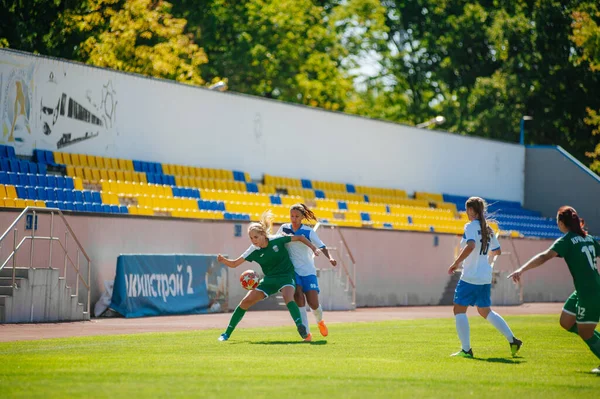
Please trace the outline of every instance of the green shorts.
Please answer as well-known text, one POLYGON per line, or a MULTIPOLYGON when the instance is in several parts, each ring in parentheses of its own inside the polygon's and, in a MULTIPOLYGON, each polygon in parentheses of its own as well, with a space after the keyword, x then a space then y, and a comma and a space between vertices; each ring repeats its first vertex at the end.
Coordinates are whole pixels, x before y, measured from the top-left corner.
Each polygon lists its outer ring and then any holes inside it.
POLYGON ((280 291, 283 287, 288 286, 295 288, 295 277, 293 273, 288 275, 266 276, 261 280, 259 284, 255 289, 264 293, 268 297, 280 291))
POLYGON ((581 301, 576 291, 574 291, 564 304, 563 308, 563 312, 576 316, 577 323, 582 324, 598 324, 600 320, 600 303, 581 301))

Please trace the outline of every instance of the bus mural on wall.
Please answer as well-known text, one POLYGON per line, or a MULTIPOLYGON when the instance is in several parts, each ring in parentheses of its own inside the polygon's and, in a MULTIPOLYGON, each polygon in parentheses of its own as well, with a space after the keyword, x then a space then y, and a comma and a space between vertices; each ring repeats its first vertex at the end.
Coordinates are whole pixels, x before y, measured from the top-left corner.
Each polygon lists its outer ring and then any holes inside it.
POLYGON ((104 127, 103 121, 92 112, 65 93, 62 93, 55 107, 51 108, 42 101, 41 108, 42 129, 44 134, 48 136, 52 134, 54 129, 59 131, 62 135, 56 144, 59 149, 68 145, 98 136, 100 133, 100 129, 104 127))
POLYGON ((114 98, 115 93, 110 82, 102 86, 101 101, 97 104, 93 102, 91 90, 87 90, 83 99, 79 98, 65 90, 60 90, 57 82, 54 78, 54 74, 50 73, 48 81, 39 87, 41 129, 44 136, 53 139, 57 149, 97 137, 113 125, 115 103, 114 98))

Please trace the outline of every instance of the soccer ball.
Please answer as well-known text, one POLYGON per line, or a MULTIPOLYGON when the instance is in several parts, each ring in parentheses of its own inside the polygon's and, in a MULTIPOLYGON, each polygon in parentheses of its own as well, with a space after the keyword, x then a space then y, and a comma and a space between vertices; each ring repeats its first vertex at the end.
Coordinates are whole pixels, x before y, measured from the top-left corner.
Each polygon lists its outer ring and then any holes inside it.
POLYGON ((256 288, 258 286, 259 282, 259 278, 257 274, 252 270, 245 270, 240 276, 240 282, 243 288, 247 290, 252 290, 256 288))

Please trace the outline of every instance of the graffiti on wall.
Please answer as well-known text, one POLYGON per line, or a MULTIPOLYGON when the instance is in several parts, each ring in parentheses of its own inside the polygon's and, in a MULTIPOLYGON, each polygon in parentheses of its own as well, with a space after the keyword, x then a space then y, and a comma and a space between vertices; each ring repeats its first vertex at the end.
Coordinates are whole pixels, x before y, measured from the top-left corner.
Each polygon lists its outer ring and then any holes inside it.
POLYGON ((39 148, 58 150, 79 143, 105 136, 102 141, 104 145, 111 140, 110 133, 115 129, 117 102, 117 94, 112 79, 101 80, 96 78, 89 78, 73 69, 80 66, 62 65, 58 67, 55 63, 43 62, 32 62, 28 64, 0 63, 1 112, 0 119, 2 133, 1 142, 26 152, 30 149, 39 148))

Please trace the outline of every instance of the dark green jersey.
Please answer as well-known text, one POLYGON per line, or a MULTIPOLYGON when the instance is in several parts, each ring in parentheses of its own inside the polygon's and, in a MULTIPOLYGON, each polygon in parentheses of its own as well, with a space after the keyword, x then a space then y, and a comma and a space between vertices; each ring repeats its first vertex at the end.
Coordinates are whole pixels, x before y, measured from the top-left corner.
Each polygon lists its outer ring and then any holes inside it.
POLYGON ((294 274, 294 267, 289 257, 285 244, 291 242, 291 236, 283 236, 275 238, 270 237, 266 248, 260 248, 253 245, 241 256, 248 261, 254 261, 260 265, 265 276, 270 276, 290 274, 294 274))
POLYGON ((575 288, 579 296, 586 299, 600 299, 600 274, 599 276, 596 260, 596 256, 600 254, 600 244, 591 236, 582 237, 574 233, 570 232, 558 239, 557 239, 550 249, 556 252, 560 257, 564 258, 567 264, 574 281, 575 288))

